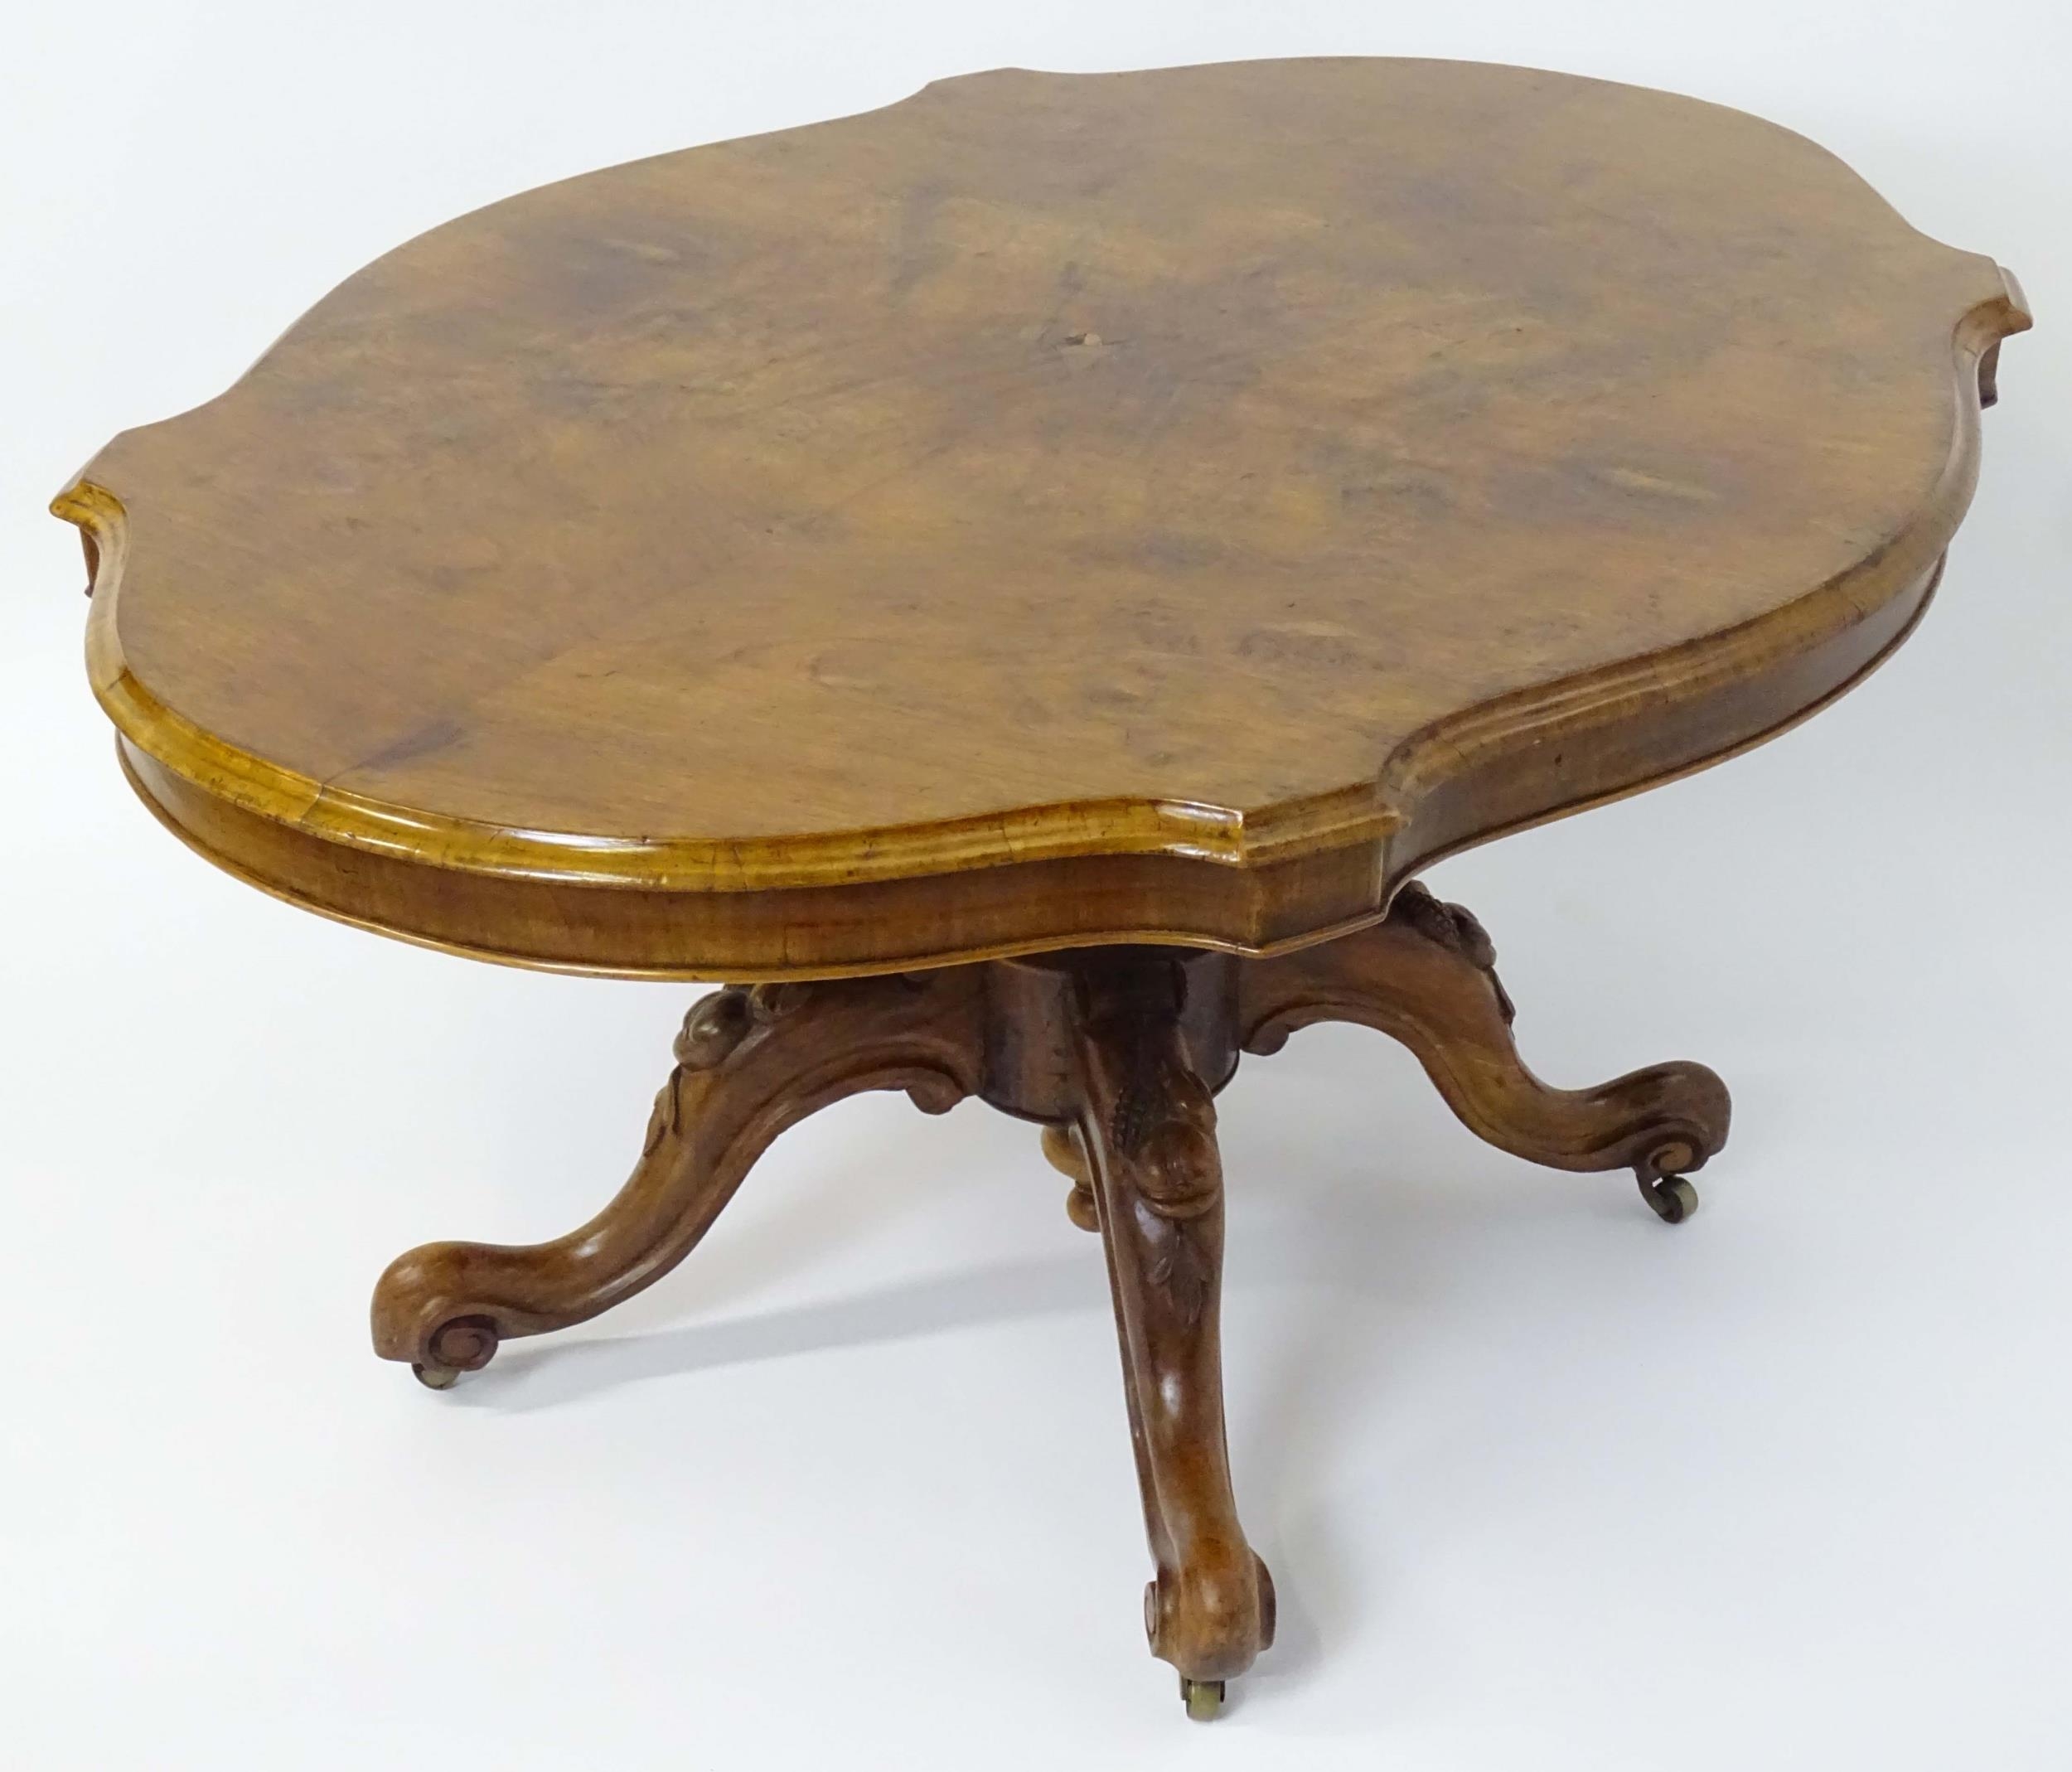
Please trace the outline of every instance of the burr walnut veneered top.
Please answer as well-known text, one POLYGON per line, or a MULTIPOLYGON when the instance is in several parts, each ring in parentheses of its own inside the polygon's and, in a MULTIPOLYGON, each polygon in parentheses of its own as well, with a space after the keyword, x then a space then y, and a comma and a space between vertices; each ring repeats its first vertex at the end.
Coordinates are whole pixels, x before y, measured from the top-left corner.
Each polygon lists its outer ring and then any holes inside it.
POLYGON ((215 401, 116 438, 57 505, 90 531, 97 562, 90 666, 139 787, 190 839, 264 884, 341 915, 503 956, 617 971, 836 970, 1106 936, 1269 946, 1374 914, 1396 880, 1432 854, 1663 777, 1772 732, 1868 669, 1918 612, 1974 482, 1981 368, 2027 317, 1998 267, 1916 233, 1840 161, 1784 128, 1688 98, 1526 70, 1429 61, 1326 59, 1073 76, 1007 70, 944 81, 882 111, 618 166, 511 198, 424 235, 346 280, 215 401))

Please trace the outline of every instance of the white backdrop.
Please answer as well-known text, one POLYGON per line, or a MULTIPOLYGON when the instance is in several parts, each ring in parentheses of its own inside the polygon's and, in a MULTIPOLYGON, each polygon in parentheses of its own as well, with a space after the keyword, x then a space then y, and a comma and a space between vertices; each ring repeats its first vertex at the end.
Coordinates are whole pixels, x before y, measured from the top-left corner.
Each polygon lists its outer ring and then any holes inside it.
POLYGON ((313 8, 110 0, 88 12, 10 5, 0 26, 0 1766, 54 1769, 1090 1768, 2044 1769, 2072 1765, 2072 1542, 2067 1058, 2072 356, 2072 29, 2056 0, 1900 3, 1224 4, 376 4, 313 8), (690 990, 510 973, 386 942, 281 907, 195 861, 128 797, 80 669, 80 550, 42 504, 108 435, 212 395, 328 285, 404 236, 499 195, 614 160, 879 105, 938 75, 1004 64, 1087 69, 1318 52, 1422 53, 1518 61, 1674 88, 1770 115, 1841 152, 1921 228, 2021 273, 2040 329, 2008 344, 1978 497, 1929 620, 1891 666, 1810 726, 1724 769, 1448 863, 1434 879, 1491 925, 1532 1061, 1563 1083, 1677 1055, 1711 1063, 1736 1091, 1736 1130, 1692 1225, 1665 1231, 1624 1179, 1542 1174, 1479 1145, 1380 1037, 1324 1029, 1246 1068, 1222 1114, 1232 1189, 1226 1341, 1239 1500, 1281 1592, 1282 1637, 1213 1729, 1189 1726, 1137 1623, 1145 1565, 1101 1266, 1024 1129, 974 1106, 935 1122, 891 1098, 852 1102, 787 1136, 691 1262, 637 1303, 434 1397, 366 1350, 365 1298, 389 1256, 429 1236, 547 1236, 583 1218, 622 1178, 690 990))

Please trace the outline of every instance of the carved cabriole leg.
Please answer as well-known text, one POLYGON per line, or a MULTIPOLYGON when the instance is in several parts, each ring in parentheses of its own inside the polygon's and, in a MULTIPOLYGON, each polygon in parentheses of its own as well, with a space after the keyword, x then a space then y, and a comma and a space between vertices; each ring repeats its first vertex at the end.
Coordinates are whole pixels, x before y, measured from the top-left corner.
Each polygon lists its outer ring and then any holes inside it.
POLYGON ((501 1339, 563 1328, 607 1310, 663 1276, 699 1242, 762 1150, 784 1127, 843 1097, 869 1089, 905 1089, 926 1111, 942 1112, 977 1088, 980 1067, 980 995, 971 968, 914 976, 725 990, 702 1000, 690 1013, 675 1043, 676 1066, 657 1098, 641 1160, 619 1193, 586 1225, 549 1242, 519 1247, 450 1242, 426 1245, 399 1256, 378 1281, 371 1310, 375 1348, 382 1357, 409 1362, 436 1388, 488 1362, 501 1339))
POLYGON ((1572 1171, 1634 1168, 1647 1201, 1668 1222, 1681 1222, 1697 1205, 1696 1191, 1685 1178, 1720 1149, 1727 1136, 1731 1104, 1722 1081, 1705 1066, 1678 1062, 1635 1072, 1592 1089, 1561 1090, 1546 1086, 1523 1065, 1511 1035, 1512 1005, 1493 971, 1493 949, 1479 922, 1461 907, 1445 904, 1414 881, 1400 890, 1385 920, 1357 933, 1240 969, 1241 1024, 1246 1051, 1276 1052, 1292 1030, 1324 1019, 1358 1022, 1389 1033, 1411 1048, 1461 1121, 1489 1142, 1527 1160, 1572 1171))
POLYGON ((1227 1462, 1222 1406, 1218 1317, 1223 1222, 1222 1180, 1210 1091, 1191 1062, 1180 1025, 1183 972, 1173 960, 1140 954, 1089 961, 1080 973, 1076 1040, 1082 1087, 1075 1153, 1086 1163, 1106 1253, 1124 1366, 1130 1421, 1155 1576, 1145 1592, 1145 1622, 1154 1653, 1178 1668, 1191 1715, 1212 1716, 1222 1698, 1222 1681, 1245 1669, 1273 1638, 1273 1591, 1265 1566, 1251 1551, 1236 1513, 1227 1462))

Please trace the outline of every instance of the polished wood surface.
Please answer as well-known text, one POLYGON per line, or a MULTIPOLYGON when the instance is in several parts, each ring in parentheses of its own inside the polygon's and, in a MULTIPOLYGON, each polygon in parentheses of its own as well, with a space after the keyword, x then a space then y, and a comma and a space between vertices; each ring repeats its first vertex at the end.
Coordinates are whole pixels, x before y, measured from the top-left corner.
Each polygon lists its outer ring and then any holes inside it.
POLYGON ((1378 917, 1397 884, 1431 856, 1693 767, 1773 733, 1852 682, 1902 638, 1925 603, 1977 473, 1977 415, 2001 337, 2028 324, 2017 290, 1992 261, 1926 240, 1836 159, 1784 129, 1697 100, 1563 75, 1447 62, 1332 59, 1074 76, 1007 70, 943 82, 884 111, 618 167, 515 197, 430 232, 348 279, 217 400, 117 438, 56 502, 89 537, 90 671, 138 787, 190 843, 260 885, 349 921, 489 957, 587 971, 762 980, 871 971, 1097 941, 1180 942, 1267 953, 1378 917))
POLYGON ((1145 1629, 1199 1718, 1275 1638, 1275 1584, 1241 1524, 1226 1443, 1219 1342, 1225 1189, 1213 1100, 1240 1064, 1319 1020, 1358 1022, 1401 1040, 1471 1131, 1523 1159, 1574 1170, 1629 1169, 1662 1220, 1682 1222, 1731 1121, 1721 1080, 1687 1062, 1561 1089, 1525 1067, 1489 932, 1409 876, 1430 858, 1718 760, 1818 709, 1891 651, 1925 609, 1972 491, 2002 339, 2029 318, 1998 266, 1919 235, 1839 162, 1785 130, 1697 101, 1565 76, 1434 61, 1308 61, 1069 77, 1006 71, 942 83, 882 112, 619 167, 501 202, 413 241, 342 284, 216 401, 115 440, 56 501, 87 541, 90 671, 133 787, 184 841, 260 888, 367 927, 485 957, 578 971, 732 980, 690 1013, 632 1177, 588 1222, 545 1243, 434 1242, 392 1262, 373 1300, 375 1348, 443 1388, 514 1339, 583 1322, 656 1281, 694 1247, 782 1129, 858 1090, 901 1089, 932 1112, 973 1096, 1032 1123, 1106 1259, 1152 1571, 1145 1629))
POLYGON ((1276 1588, 1240 1523, 1226 1442, 1219 1344, 1225 1190, 1213 1100, 1246 1053, 1276 1052, 1295 1029, 1327 1019, 1360 1023, 1394 1035, 1418 1057, 1465 1126, 1493 1145, 1539 1163, 1575 1170, 1633 1169, 1658 1213, 1677 1223, 1697 1204, 1688 1179, 1726 1140, 1730 1103, 1718 1077, 1696 1063, 1659 1065, 1586 1090, 1551 1089, 1525 1068, 1512 1039, 1513 1007, 1494 972, 1493 945, 1474 917, 1409 882, 1381 921, 1351 936, 1266 960, 1148 946, 1111 946, 899 975, 724 989, 690 1011, 632 1178, 597 1216, 564 1237, 530 1247, 444 1242, 409 1251, 379 1280, 371 1312, 375 1349, 441 1389, 490 1362, 504 1340, 559 1329, 598 1314, 663 1276, 704 1236, 772 1138, 806 1114, 861 1089, 901 1089, 932 1113, 972 1096, 1043 1126, 1043 1150, 1073 1180, 1067 1212, 1104 1242, 1121 1354, 1125 1397, 1154 1572, 1144 1596, 1150 1650, 1178 1669, 1190 1715, 1213 1716, 1225 1687, 1274 1641, 1276 1588))

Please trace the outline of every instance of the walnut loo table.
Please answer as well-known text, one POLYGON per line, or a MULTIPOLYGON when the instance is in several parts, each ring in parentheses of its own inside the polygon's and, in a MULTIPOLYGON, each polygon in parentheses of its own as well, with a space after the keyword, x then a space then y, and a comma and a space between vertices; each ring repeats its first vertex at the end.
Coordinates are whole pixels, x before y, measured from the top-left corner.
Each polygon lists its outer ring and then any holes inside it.
POLYGON ((1104 1240, 1152 1561, 1145 1622, 1198 1716, 1273 1639, 1274 1590, 1232 1504, 1217 1328, 1223 1220, 1213 1099, 1238 1063, 1320 1019, 1364 1022, 1405 1042, 1469 1129, 1510 1152, 1565 1169, 1629 1169, 1672 1223, 1728 1130, 1727 1092, 1703 1066, 1669 1063, 1581 1091, 1549 1088, 1522 1064, 1484 930, 1411 878, 1436 856, 1690 771, 1777 733, 1869 671, 1918 620, 1972 490, 1999 340, 2030 323, 2011 278, 1914 231, 1842 164, 1797 136, 1736 112, 1647 90, 1501 66, 1332 59, 1078 76, 1003 71, 942 82, 879 112, 620 166, 506 200, 418 238, 346 281, 214 402, 115 439, 55 505, 86 535, 90 675, 136 792, 186 843, 256 886, 337 918, 460 953, 577 973, 732 982, 690 1010, 631 1180, 588 1224, 534 1247, 441 1242, 401 1256, 375 1289, 375 1348, 443 1387, 513 1338, 580 1322, 649 1285, 692 1249, 777 1132, 851 1092, 900 1089, 932 1113, 972 1095, 1038 1125, 1074 1221, 1104 1240))

